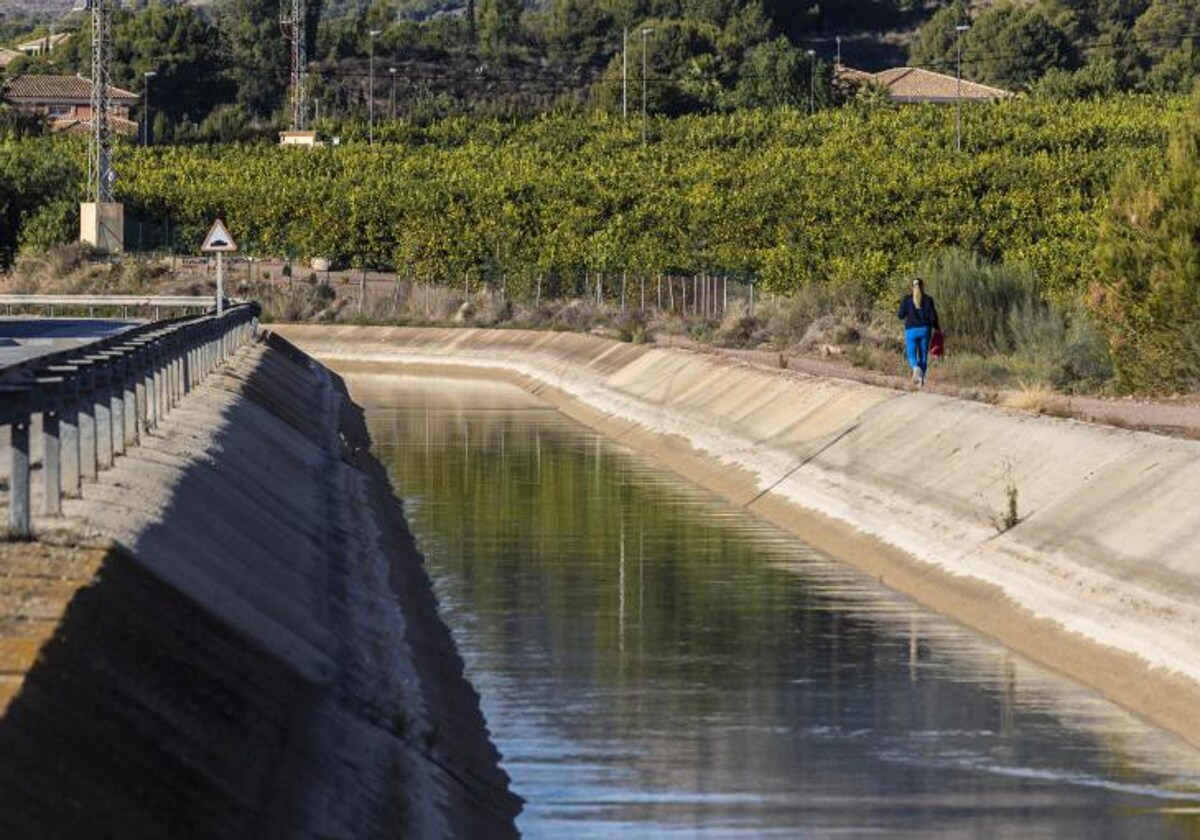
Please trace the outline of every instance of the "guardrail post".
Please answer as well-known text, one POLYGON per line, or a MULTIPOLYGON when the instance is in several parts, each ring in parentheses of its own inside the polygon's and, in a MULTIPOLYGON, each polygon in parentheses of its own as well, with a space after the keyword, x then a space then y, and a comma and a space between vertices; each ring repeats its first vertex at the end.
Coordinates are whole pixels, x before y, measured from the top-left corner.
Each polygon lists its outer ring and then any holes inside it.
POLYGON ((102 362, 94 369, 95 375, 92 393, 92 415, 94 419, 96 461, 98 470, 109 469, 113 464, 113 429, 111 407, 110 371, 106 362, 102 362))
POLYGON ((149 427, 149 396, 151 392, 150 383, 150 350, 148 344, 139 350, 138 359, 138 370, 135 384, 137 409, 136 422, 139 439, 146 433, 149 427))
POLYGON ((68 496, 77 497, 81 494, 81 433, 79 419, 77 394, 72 392, 65 395, 63 412, 60 416, 61 479, 63 493, 68 496))
POLYGON ((140 347, 136 347, 129 357, 123 381, 124 397, 124 434, 126 445, 130 447, 137 445, 139 438, 139 406, 138 385, 140 377, 140 362, 142 351, 140 347))
POLYGON ((145 370, 145 396, 146 410, 144 427, 147 431, 157 426, 157 393, 158 389, 156 352, 154 346, 152 345, 147 348, 147 362, 145 370))
POLYGON ((181 355, 181 373, 183 390, 184 394, 190 393, 194 389, 195 385, 193 381, 194 371, 193 355, 194 351, 194 344, 189 335, 184 337, 181 355))
POLYGON ((169 372, 169 387, 167 392, 169 409, 173 410, 178 405, 179 399, 178 337, 172 334, 166 340, 167 365, 169 372))
POLYGON ((110 383, 110 409, 112 425, 112 446, 113 456, 124 455, 126 448, 125 391, 126 372, 128 365, 128 352, 127 348, 122 348, 120 354, 112 359, 110 363, 112 372, 110 383))
POLYGON ((30 416, 26 414, 11 424, 11 465, 9 483, 9 537, 17 539, 28 539, 31 535, 29 435, 30 429, 30 416))
POLYGON ((159 417, 165 419, 172 407, 172 375, 170 353, 169 336, 165 335, 160 337, 157 347, 158 355, 159 417))
POLYGON ((47 409, 42 412, 43 442, 43 496, 42 513, 48 516, 56 516, 61 514, 61 462, 59 409, 47 409))
POLYGON ((178 406, 186 392, 186 387, 184 381, 184 370, 183 357, 186 350, 184 340, 179 334, 172 335, 171 347, 173 374, 173 383, 174 405, 178 406))
POLYGON ((80 463, 80 474, 82 479, 95 480, 98 474, 97 459, 97 440, 96 419, 94 415, 95 405, 92 385, 89 381, 86 386, 82 389, 78 403, 78 415, 80 463))

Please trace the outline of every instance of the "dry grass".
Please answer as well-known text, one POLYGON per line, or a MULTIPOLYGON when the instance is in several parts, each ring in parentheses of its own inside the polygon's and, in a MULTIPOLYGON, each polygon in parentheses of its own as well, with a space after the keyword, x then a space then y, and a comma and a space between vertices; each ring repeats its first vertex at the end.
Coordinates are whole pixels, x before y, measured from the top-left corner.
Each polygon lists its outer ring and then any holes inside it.
POLYGON ((1038 381, 1030 382, 1023 380, 1018 380, 1018 390, 1006 393, 1002 398, 1000 404, 1005 407, 1026 411, 1039 414, 1047 413, 1055 402, 1056 394, 1046 383, 1038 381))

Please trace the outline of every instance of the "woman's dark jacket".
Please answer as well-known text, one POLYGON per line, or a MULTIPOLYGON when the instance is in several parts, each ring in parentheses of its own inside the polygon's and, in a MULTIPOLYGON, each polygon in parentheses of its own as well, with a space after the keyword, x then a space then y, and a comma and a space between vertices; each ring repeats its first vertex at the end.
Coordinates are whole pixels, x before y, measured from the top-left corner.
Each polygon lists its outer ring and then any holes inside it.
POLYGON ((940 328, 936 308, 932 296, 924 293, 920 308, 914 304, 912 295, 905 296, 901 302, 897 316, 905 321, 905 328, 922 327, 940 328))

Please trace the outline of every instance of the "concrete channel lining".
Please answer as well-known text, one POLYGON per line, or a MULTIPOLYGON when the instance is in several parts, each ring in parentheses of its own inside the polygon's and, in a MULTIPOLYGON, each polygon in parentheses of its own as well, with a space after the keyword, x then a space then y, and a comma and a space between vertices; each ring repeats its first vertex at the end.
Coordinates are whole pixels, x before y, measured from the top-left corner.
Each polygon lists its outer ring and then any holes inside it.
POLYGON ((471 689, 382 466, 371 456, 365 423, 338 378, 274 336, 242 348, 123 456, 64 504, 64 516, 35 520, 38 542, 0 545, 0 598, 9 610, 0 619, 0 654, 31 648, 21 661, 0 661, 4 705, 0 717, 0 836, 245 837, 386 837, 513 836, 520 800, 510 792, 471 689), (47 588, 40 579, 65 571, 81 552, 86 556, 68 585, 47 588), (42 617, 32 637, 28 615, 42 617))
POLYGON ((448 329, 288 326, 280 331, 319 359, 344 370, 426 369, 434 374, 508 378, 609 435, 651 452, 677 470, 884 578, 892 585, 1033 657, 1108 692, 1119 701, 1200 744, 1200 724, 1191 711, 1200 696, 1200 520, 1189 507, 1200 494, 1200 443, 1014 411, 925 393, 908 393, 847 381, 823 379, 680 350, 627 344, 580 334, 448 329))

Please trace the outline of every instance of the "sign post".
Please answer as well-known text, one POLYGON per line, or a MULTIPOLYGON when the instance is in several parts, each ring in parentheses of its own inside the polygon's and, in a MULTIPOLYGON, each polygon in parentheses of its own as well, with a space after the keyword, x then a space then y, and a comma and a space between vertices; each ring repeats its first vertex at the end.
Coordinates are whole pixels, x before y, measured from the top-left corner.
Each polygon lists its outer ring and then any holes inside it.
POLYGON ((237 251, 236 243, 230 234, 222 219, 218 217, 206 237, 201 249, 205 253, 215 252, 217 261, 216 268, 217 283, 216 296, 216 312, 218 316, 223 313, 224 303, 224 288, 223 253, 237 251))

